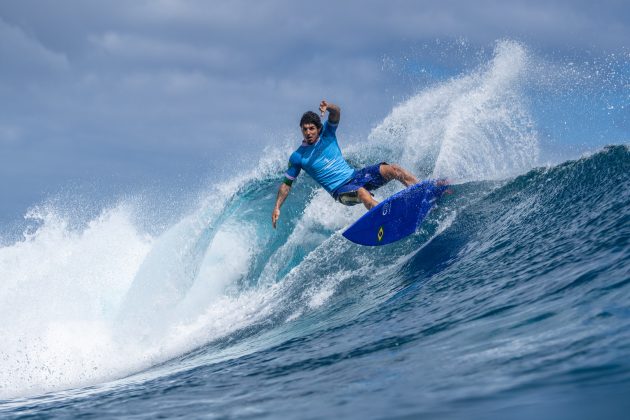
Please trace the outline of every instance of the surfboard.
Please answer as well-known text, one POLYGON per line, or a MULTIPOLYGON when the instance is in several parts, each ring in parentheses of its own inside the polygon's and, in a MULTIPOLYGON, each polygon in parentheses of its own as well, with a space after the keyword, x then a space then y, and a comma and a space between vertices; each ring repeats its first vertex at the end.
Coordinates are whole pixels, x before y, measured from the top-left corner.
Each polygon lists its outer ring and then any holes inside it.
POLYGON ((421 224, 434 205, 436 200, 448 189, 448 185, 437 186, 435 180, 426 180, 407 188, 391 196, 371 209, 343 232, 344 237, 357 244, 369 246, 381 246, 397 241, 414 233, 421 224))

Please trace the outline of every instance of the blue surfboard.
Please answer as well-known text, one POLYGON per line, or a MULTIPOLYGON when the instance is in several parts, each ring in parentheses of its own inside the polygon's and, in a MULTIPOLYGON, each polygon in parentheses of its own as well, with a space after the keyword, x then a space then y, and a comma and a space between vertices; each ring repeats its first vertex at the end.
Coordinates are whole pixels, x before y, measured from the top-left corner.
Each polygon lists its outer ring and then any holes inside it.
POLYGON ((437 186, 435 180, 425 180, 393 195, 371 209, 354 223, 343 233, 344 237, 355 243, 368 246, 380 246, 397 241, 415 232, 434 205, 435 201, 448 189, 448 185, 437 186))

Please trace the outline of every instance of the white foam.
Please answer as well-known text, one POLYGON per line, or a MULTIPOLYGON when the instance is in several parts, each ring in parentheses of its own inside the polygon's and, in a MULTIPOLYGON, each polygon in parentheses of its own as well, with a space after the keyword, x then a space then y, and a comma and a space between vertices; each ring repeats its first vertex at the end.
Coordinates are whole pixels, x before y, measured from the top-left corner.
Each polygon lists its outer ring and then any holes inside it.
MULTIPOLYGON (((147 256, 157 248, 176 249, 178 242, 172 230, 160 238, 152 238, 138 231, 132 222, 133 216, 125 205, 104 212, 81 230, 69 229, 70 223, 51 212, 32 215, 41 219, 41 227, 21 241, 0 249, 0 316, 3 321, 0 325, 0 398, 10 398, 87 385, 120 378, 166 360, 254 321, 269 313, 261 308, 273 294, 273 289, 261 289, 233 297, 225 296, 225 290, 245 275, 255 251, 253 229, 246 224, 225 223, 217 231, 207 249, 203 250, 201 263, 195 278, 179 299, 168 299, 170 307, 161 306, 173 288, 159 278, 146 286, 159 289, 154 295, 145 290, 131 298, 141 297, 135 304, 144 307, 138 313, 153 315, 160 325, 149 324, 153 329, 149 336, 138 335, 135 328, 125 328, 125 323, 134 324, 138 319, 125 318, 125 304, 134 304, 128 295, 140 269, 147 261, 147 256), (162 309, 161 313, 151 312, 156 306, 162 309)), ((195 223, 182 223, 189 228, 195 223)), ((196 216, 204 213, 202 208, 196 216)))
POLYGON ((0 278, 3 284, 0 290, 0 334, 2 341, 0 348, 0 398, 44 391, 87 381, 93 378, 107 376, 110 367, 108 357, 116 358, 115 353, 108 351, 111 336, 108 326, 134 277, 136 271, 151 246, 151 239, 137 231, 131 222, 128 210, 122 207, 105 212, 81 231, 74 231, 68 228, 68 222, 51 213, 33 214, 32 217, 41 219, 42 226, 22 241, 0 249, 0 278))
POLYGON ((334 273, 320 280, 315 284, 311 285, 311 287, 307 288, 303 295, 310 309, 315 309, 320 307, 332 297, 338 285, 349 278, 357 273, 343 270, 334 273))

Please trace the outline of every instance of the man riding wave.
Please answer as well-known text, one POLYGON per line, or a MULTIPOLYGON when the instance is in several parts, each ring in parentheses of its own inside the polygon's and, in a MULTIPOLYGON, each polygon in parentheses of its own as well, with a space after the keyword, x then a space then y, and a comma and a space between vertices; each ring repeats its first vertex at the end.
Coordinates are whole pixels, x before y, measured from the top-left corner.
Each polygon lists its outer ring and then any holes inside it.
POLYGON ((280 209, 289 194, 293 182, 303 169, 330 194, 336 200, 345 205, 354 205, 362 202, 368 210, 378 204, 370 192, 379 188, 394 179, 399 181, 407 187, 418 183, 418 179, 400 166, 383 162, 357 170, 351 167, 343 157, 336 136, 336 131, 340 118, 340 108, 336 105, 322 100, 319 107, 322 118, 328 111, 328 119, 323 125, 320 116, 311 111, 304 113, 300 121, 300 125, 303 137, 302 145, 289 157, 289 167, 279 188, 275 206, 272 213, 272 224, 275 229, 280 215, 280 209))

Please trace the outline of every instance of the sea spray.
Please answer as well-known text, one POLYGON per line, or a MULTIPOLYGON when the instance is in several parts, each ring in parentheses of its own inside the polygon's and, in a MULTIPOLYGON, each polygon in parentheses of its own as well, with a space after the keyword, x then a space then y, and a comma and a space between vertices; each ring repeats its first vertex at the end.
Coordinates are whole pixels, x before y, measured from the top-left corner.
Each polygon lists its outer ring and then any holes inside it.
POLYGON ((488 63, 470 74, 448 80, 422 92, 396 107, 388 117, 374 129, 370 136, 370 142, 375 149, 386 147, 391 151, 387 158, 396 161, 422 176, 446 177, 461 181, 500 179, 520 173, 537 165, 539 152, 537 132, 523 97, 522 86, 524 75, 528 69, 527 51, 521 44, 511 41, 501 41, 496 46, 494 58, 488 63))

